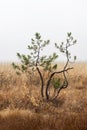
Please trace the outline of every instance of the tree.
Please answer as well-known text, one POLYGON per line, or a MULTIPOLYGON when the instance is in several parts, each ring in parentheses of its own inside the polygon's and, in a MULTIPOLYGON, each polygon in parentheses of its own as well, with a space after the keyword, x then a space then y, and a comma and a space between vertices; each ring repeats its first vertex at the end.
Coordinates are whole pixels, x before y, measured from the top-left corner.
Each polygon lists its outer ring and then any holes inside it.
MULTIPOLYGON (((56 98, 59 94, 61 90, 68 87, 68 82, 66 74, 69 70, 73 69, 73 67, 68 67, 68 65, 70 61, 71 57, 71 53, 69 52, 69 48, 73 45, 77 43, 77 42, 72 36, 71 32, 69 33, 67 33, 67 35, 66 42, 62 42, 59 44, 55 43, 54 45, 57 50, 61 52, 60 53, 64 54, 66 58, 66 61, 64 66, 62 70, 60 71, 57 70, 57 64, 53 62, 58 58, 58 55, 55 53, 52 54, 48 56, 46 55, 42 55, 41 53, 44 49, 45 48, 50 44, 50 40, 42 40, 41 35, 38 33, 35 34, 35 38, 33 38, 31 39, 31 43, 32 44, 28 45, 29 54, 27 55, 22 54, 18 53, 17 54, 18 58, 20 59, 21 63, 20 65, 16 65, 15 63, 12 63, 13 67, 17 70, 17 74, 21 73, 19 72, 24 72, 30 74, 32 79, 32 73, 36 71, 38 72, 41 82, 41 96, 47 100, 52 100, 56 98), (51 83, 55 90, 54 96, 52 98, 50 95, 49 90, 51 83), (43 71, 45 71, 49 73, 48 78, 46 83, 45 83, 43 75, 43 71), (62 72, 64 79, 61 84, 60 78, 57 78, 58 76, 55 78, 55 75, 61 74, 62 72)), ((76 56, 74 56, 74 60, 76 60, 76 56)))

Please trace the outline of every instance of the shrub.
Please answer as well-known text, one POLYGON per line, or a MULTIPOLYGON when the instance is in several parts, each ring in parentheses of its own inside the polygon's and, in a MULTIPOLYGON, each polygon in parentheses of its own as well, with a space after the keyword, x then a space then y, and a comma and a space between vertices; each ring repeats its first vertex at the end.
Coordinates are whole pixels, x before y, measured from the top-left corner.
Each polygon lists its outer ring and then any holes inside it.
MULTIPOLYGON (((69 52, 69 48, 77 42, 72 36, 71 32, 69 33, 67 33, 67 35, 66 42, 62 42, 59 44, 55 43, 54 45, 57 50, 61 52, 60 53, 64 54, 66 58, 66 61, 64 66, 62 70, 61 71, 57 71, 57 65, 54 61, 58 58, 58 54, 56 53, 54 53, 48 56, 49 55, 42 55, 41 52, 50 44, 50 40, 42 40, 42 38, 40 34, 38 33, 35 34, 35 38, 33 38, 31 39, 31 43, 32 44, 28 45, 29 54, 28 55, 17 53, 17 55, 21 63, 20 65, 16 65, 15 63, 12 63, 13 66, 16 70, 17 74, 20 74, 24 72, 32 79, 34 76, 35 78, 35 72, 37 71, 39 75, 41 83, 41 96, 47 100, 52 100, 56 98, 59 94, 61 90, 68 87, 68 82, 66 74, 69 70, 73 69, 73 67, 68 67, 68 65, 70 61, 71 57, 71 53, 69 52), (50 87, 51 82, 54 87, 55 91, 55 93, 53 97, 50 96, 49 87, 50 89, 50 87), (62 72, 64 79, 61 84, 59 78, 55 78, 55 75, 61 74, 62 72), (47 82, 44 81, 43 72, 44 71, 45 71, 49 73, 48 77, 47 82)), ((76 56, 74 56, 74 60, 76 60, 76 56)))

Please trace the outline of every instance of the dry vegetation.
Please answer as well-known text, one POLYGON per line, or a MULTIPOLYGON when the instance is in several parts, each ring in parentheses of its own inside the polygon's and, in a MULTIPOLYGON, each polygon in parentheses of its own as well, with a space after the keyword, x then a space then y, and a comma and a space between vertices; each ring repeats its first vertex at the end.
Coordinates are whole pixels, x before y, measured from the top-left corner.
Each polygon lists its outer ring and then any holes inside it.
MULTIPOLYGON (((9 64, 0 64, 0 130, 87 130, 87 63, 80 63, 73 65, 75 70, 71 70, 68 74, 69 86, 67 89, 61 91, 60 95, 59 95, 58 99, 52 102, 48 102, 44 101, 41 99, 39 91, 40 87, 39 79, 38 75, 35 76, 33 80, 31 80, 27 79, 25 75, 17 76, 15 72, 9 64)), ((46 74, 44 74, 44 75, 46 79, 46 74)), ((59 67, 60 69, 60 64, 59 67)))

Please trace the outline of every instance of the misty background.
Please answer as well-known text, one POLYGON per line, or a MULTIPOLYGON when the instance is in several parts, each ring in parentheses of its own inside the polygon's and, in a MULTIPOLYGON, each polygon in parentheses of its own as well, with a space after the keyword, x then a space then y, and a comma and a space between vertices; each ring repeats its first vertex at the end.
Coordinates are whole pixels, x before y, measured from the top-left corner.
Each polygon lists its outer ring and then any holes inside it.
MULTIPOLYGON (((77 56, 77 61, 87 61, 87 12, 87 0, 0 0, 0 62, 8 62, 17 61, 17 58, 16 53, 18 52, 28 54, 27 45, 30 44, 31 38, 33 38, 35 33, 38 32, 42 35, 43 40, 50 39, 51 43, 51 45, 56 42, 59 43, 65 40, 67 32, 72 32, 72 34, 77 41, 78 44, 73 46, 71 50, 72 54, 77 56)), ((55 52, 55 49, 52 47, 50 47, 44 51, 46 55, 47 54, 51 52, 55 52)), ((60 59, 62 62, 64 59, 62 56, 60 59)))

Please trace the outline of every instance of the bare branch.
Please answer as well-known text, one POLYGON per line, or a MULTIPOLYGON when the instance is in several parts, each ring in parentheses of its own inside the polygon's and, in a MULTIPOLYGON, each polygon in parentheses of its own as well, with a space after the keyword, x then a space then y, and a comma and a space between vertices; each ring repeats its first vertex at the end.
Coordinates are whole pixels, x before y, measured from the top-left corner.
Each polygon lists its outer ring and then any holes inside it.
MULTIPOLYGON (((46 91, 46 97, 48 101, 49 98, 48 89, 50 85, 52 77, 56 74, 63 73, 66 80, 67 82, 67 80, 64 73, 65 72, 71 69, 73 69, 73 67, 71 68, 64 69, 62 70, 57 72, 53 72, 50 76, 48 82, 47 80, 46 91)), ((63 85, 61 88, 62 90, 63 85)))

